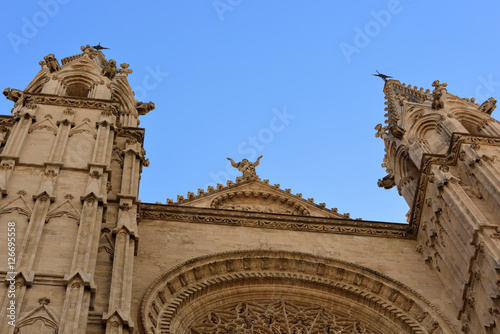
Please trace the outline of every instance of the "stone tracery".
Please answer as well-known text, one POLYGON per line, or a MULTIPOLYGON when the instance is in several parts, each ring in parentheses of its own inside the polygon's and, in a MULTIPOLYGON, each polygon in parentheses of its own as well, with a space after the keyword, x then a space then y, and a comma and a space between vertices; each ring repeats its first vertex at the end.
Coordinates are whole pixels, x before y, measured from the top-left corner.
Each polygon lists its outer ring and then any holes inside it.
POLYGON ((278 301, 261 301, 257 302, 249 301, 233 303, 212 311, 208 315, 194 323, 189 330, 190 334, 208 334, 224 332, 233 333, 251 333, 272 334, 285 333, 298 334, 321 333, 342 334, 346 333, 353 334, 367 334, 376 333, 368 329, 366 325, 353 317, 336 314, 322 307, 305 303, 280 300, 278 301))

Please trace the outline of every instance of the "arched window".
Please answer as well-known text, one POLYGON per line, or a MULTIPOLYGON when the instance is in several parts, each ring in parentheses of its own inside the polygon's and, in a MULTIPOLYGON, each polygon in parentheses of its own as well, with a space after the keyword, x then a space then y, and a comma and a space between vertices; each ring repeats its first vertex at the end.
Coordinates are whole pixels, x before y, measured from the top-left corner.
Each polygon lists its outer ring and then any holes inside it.
POLYGON ((80 97, 88 97, 89 91, 89 87, 81 83, 73 83, 75 84, 68 85, 66 88, 66 94, 67 96, 80 97))

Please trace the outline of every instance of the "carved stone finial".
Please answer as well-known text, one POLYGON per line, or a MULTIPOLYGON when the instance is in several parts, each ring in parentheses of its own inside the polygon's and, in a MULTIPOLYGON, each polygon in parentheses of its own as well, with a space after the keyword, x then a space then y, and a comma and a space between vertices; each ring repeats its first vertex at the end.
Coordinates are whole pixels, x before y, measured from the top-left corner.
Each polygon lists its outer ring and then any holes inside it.
POLYGON ((436 110, 444 108, 444 104, 443 97, 447 90, 446 89, 447 84, 445 83, 440 84, 439 80, 435 80, 432 84, 433 87, 435 87, 433 91, 433 96, 432 109, 436 110))
POLYGON ((46 305, 50 303, 50 299, 46 297, 42 297, 41 299, 40 297, 38 301, 40 305, 46 305))
POLYGON ((116 68, 116 62, 114 59, 110 59, 109 61, 103 69, 102 72, 103 75, 107 77, 112 81, 115 76, 117 71, 116 68))
POLYGON ((125 74, 127 76, 132 73, 133 73, 133 70, 127 68, 131 65, 124 63, 122 63, 121 65, 120 63, 121 69, 118 69, 117 72, 121 74, 125 74))
POLYGON ((55 72, 60 70, 60 66, 57 59, 56 59, 54 54, 50 54, 44 57, 45 62, 49 69, 51 73, 54 72, 55 72))
POLYGON ((22 94, 22 92, 16 89, 5 88, 3 92, 4 96, 9 100, 16 102, 21 98, 22 94))
POLYGON ((141 102, 137 101, 139 102, 136 102, 136 109, 139 115, 145 115, 150 111, 155 109, 155 105, 154 103, 150 101, 149 103, 141 102))
POLYGON ((492 113, 495 109, 497 100, 492 97, 490 97, 487 101, 483 102, 479 108, 480 110, 481 111, 489 115, 493 114, 492 113))
POLYGON ((88 55, 95 50, 93 49, 95 48, 91 47, 88 43, 86 46, 81 46, 81 49, 83 53, 88 55))
POLYGON ((376 125, 374 129, 377 130, 375 137, 378 138, 384 139, 387 135, 386 129, 387 131, 388 127, 383 127, 380 123, 376 125))
POLYGON ((243 173, 242 179, 246 181, 253 180, 260 180, 260 179, 257 175, 255 169, 255 167, 259 165, 262 155, 257 158, 257 160, 253 163, 248 161, 248 159, 243 159, 241 162, 235 163, 233 159, 229 158, 226 159, 230 160, 232 166, 236 168, 243 173))
POLYGON ((63 112, 64 115, 68 115, 69 116, 74 115, 75 111, 71 108, 67 107, 69 108, 64 109, 63 112))

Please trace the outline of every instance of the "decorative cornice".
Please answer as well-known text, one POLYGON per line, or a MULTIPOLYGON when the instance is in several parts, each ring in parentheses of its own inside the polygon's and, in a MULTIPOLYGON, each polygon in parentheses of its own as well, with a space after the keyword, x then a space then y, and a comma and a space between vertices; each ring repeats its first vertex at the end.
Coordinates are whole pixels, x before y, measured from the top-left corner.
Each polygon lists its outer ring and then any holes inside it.
POLYGON ((189 223, 195 223, 225 225, 261 228, 326 233, 380 237, 409 239, 414 237, 414 233, 410 233, 409 225, 405 224, 378 222, 335 218, 331 218, 304 216, 297 216, 282 214, 237 211, 218 209, 211 209, 194 207, 172 206, 152 204, 141 204, 141 210, 140 217, 144 223, 145 220, 154 220, 177 221, 189 223))
POLYGON ((427 190, 427 185, 429 182, 429 174, 433 165, 448 166, 455 166, 459 157, 462 145, 465 144, 476 144, 483 145, 500 146, 500 137, 494 137, 473 135, 464 133, 453 133, 449 148, 446 154, 440 155, 424 153, 422 159, 419 178, 417 182, 417 188, 415 198, 412 206, 409 223, 412 230, 415 234, 419 227, 421 217, 425 203, 425 199, 427 190))
POLYGON ((83 98, 62 96, 54 95, 33 93, 29 93, 25 92, 24 97, 25 104, 31 103, 54 105, 69 107, 74 108, 83 108, 103 110, 112 110, 113 114, 117 117, 120 103, 119 101, 108 100, 89 98, 83 98))
POLYGON ((0 115, 0 125, 8 127, 12 127, 15 123, 15 119, 13 116, 7 115, 0 115))

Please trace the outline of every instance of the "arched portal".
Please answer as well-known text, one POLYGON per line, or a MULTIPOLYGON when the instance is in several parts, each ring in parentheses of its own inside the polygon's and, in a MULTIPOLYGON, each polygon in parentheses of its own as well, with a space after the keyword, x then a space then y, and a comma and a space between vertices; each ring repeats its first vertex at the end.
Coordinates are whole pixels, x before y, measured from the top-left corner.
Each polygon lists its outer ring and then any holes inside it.
POLYGON ((163 274, 149 287, 142 301, 140 312, 141 330, 148 334, 184 333, 193 334, 234 333, 303 333, 363 333, 367 334, 412 333, 456 333, 446 318, 424 298, 410 288, 380 273, 351 263, 304 253, 262 250, 250 250, 222 253, 193 259, 163 274))

